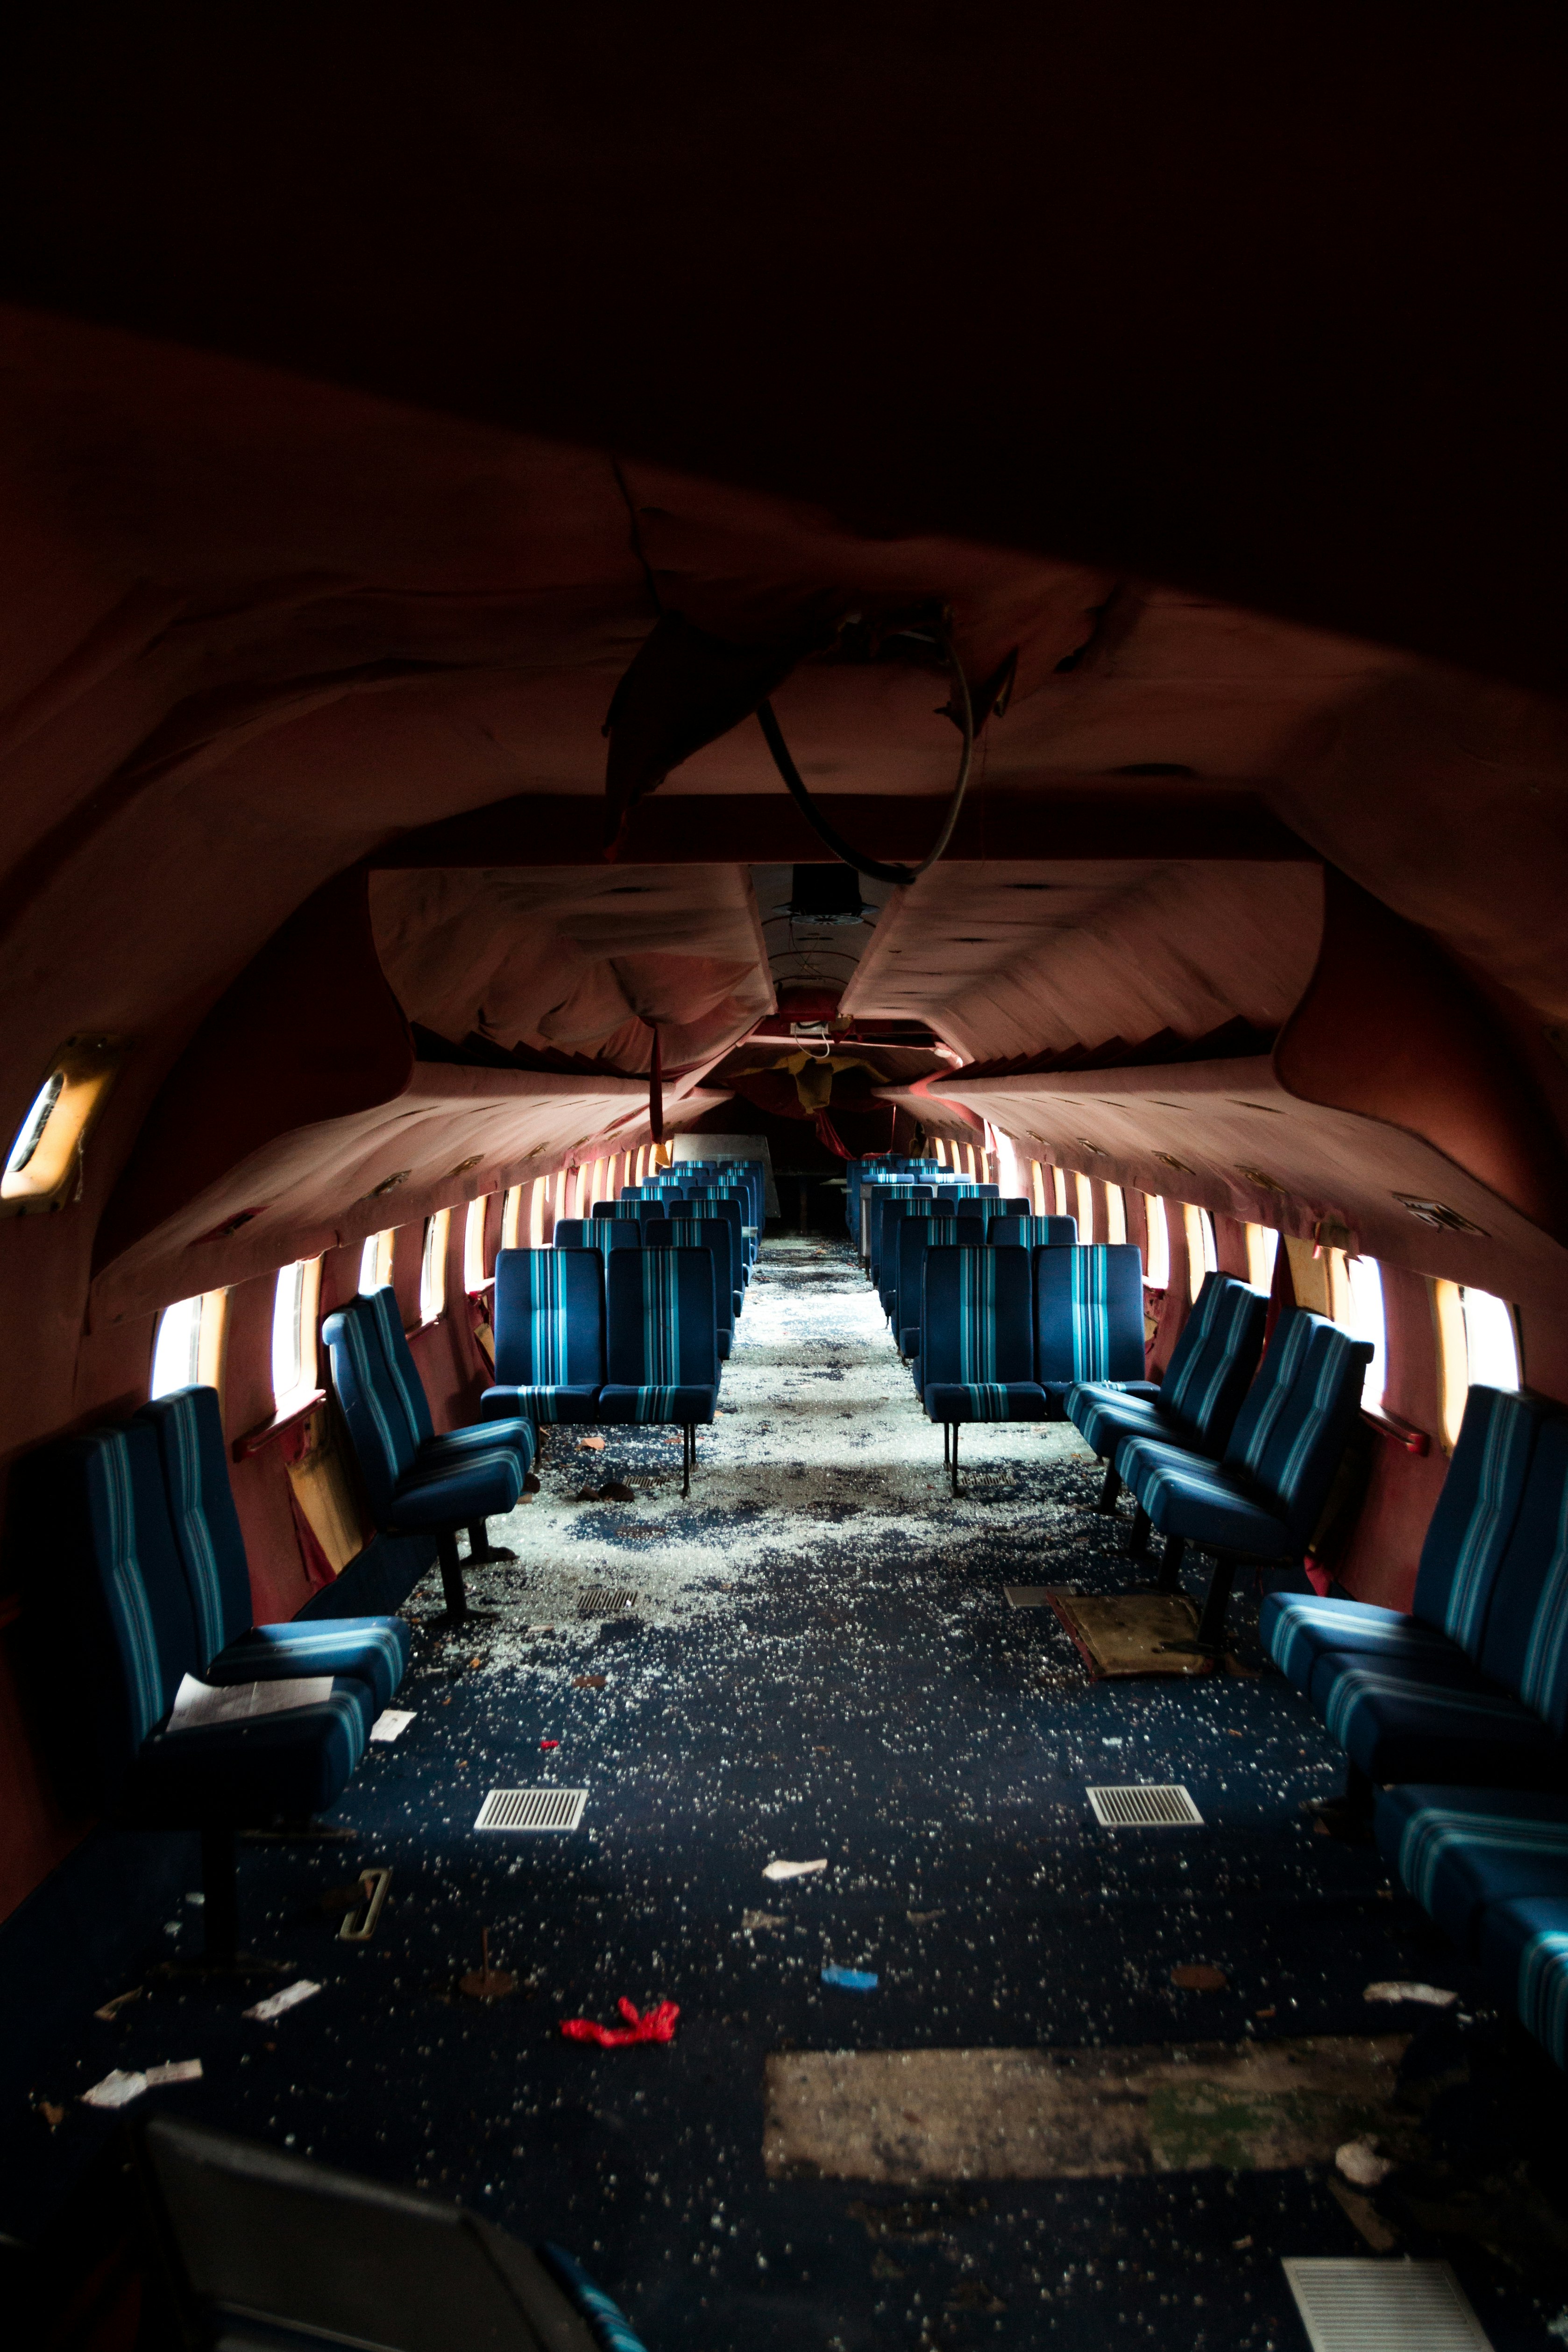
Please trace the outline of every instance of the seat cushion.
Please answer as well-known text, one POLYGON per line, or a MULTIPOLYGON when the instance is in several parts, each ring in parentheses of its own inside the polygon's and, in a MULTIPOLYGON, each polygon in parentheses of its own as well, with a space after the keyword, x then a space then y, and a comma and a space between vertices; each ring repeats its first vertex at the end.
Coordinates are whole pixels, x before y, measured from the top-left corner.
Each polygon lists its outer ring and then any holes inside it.
POLYGON ((958 1383, 933 1382, 926 1391, 924 1401, 929 1419, 936 1422, 1043 1421, 1048 1412, 1045 1392, 1038 1384, 1027 1382, 990 1383, 958 1383))
POLYGON ((1316 1661, 1307 1696, 1354 1764, 1376 1782, 1454 1782, 1482 1788, 1552 1786, 1563 1778, 1564 1756, 1561 1742, 1538 1717, 1474 1667, 1455 1644, 1439 1653, 1408 1657, 1397 1666, 1375 1654, 1325 1652, 1316 1661))
MULTIPOLYGON (((1047 1380, 1044 1384, 1051 1419, 1070 1419, 1067 1400, 1083 1383, 1065 1380, 1047 1380)), ((1152 1403, 1159 1393, 1157 1384, 1140 1380, 1105 1384, 1136 1402, 1152 1403)))
POLYGON ((1479 1963, 1498 1997, 1511 2002, 1526 2029, 1540 2041, 1560 2068, 1568 2066, 1568 1857, 1563 1857, 1557 1893, 1512 1897, 1488 1905, 1480 1916, 1478 1941, 1479 1963))
POLYGON ((484 1391, 479 1403, 482 1419, 498 1421, 521 1417, 534 1423, 591 1423, 598 1417, 599 1383, 583 1386, 528 1387, 493 1387, 484 1391))
MULTIPOLYGON (((526 1473, 524 1458, 514 1442, 509 1441, 486 1452, 470 1451, 458 1459, 418 1461, 398 1483, 392 1502, 391 1524, 399 1528, 447 1531, 492 1515, 502 1515, 515 1507, 521 1494, 526 1473)), ((498 1425, 510 1431, 524 1425, 514 1422, 498 1425)))
POLYGON ((1204 1457, 1162 1441, 1130 1436, 1118 1452, 1117 1465, 1124 1482, 1156 1529, 1229 1554, 1273 1559, 1290 1557, 1292 1538, 1286 1522, 1254 1497, 1239 1475, 1204 1457))
POLYGON ((134 1826, 257 1827, 306 1819, 337 1801, 364 1750, 369 1728, 369 1693, 362 1684, 338 1683, 326 1702, 234 1725, 215 1725, 172 1732, 162 1727, 148 1737, 126 1785, 121 1816, 134 1826))
POLYGON ((202 1679, 218 1685, 325 1675, 351 1679, 369 1689, 377 1713, 389 1703, 406 1670, 410 1653, 410 1629, 402 1618, 367 1616, 276 1623, 255 1628, 230 1644, 204 1669, 202 1679))
POLYGON ((1405 1662, 1452 1654, 1446 1636, 1401 1612, 1354 1601, 1277 1591, 1265 1597, 1260 1613, 1260 1640, 1275 1664, 1300 1689, 1306 1693, 1318 1661, 1329 1652, 1381 1658, 1397 1670, 1405 1662))
POLYGON ((1535 1790, 1497 1791, 1459 1785, 1413 1783, 1383 1791, 1374 1817, 1377 1842, 1387 1862, 1410 1892, 1468 1954, 1474 1951, 1484 1908, 1505 1900, 1563 1892, 1568 1876, 1568 1801, 1561 1794, 1535 1790))
POLYGON ((1145 1435, 1159 1442, 1179 1446, 1186 1443, 1180 1426, 1160 1409, 1156 1397, 1125 1387, 1098 1381, 1074 1383, 1065 1391, 1063 1412, 1100 1459, 1113 1460, 1122 1438, 1145 1435))
POLYGON ((602 1423, 679 1423, 680 1425, 713 1422, 717 1391, 712 1387, 694 1385, 633 1387, 609 1384, 601 1391, 598 1417, 602 1423))
POLYGON ((500 1419, 491 1418, 428 1438, 420 1448, 411 1466, 413 1472, 436 1471, 443 1473, 458 1468, 474 1457, 509 1448, 517 1453, 525 1474, 531 1465, 538 1447, 537 1431, 528 1418, 517 1415, 500 1419))

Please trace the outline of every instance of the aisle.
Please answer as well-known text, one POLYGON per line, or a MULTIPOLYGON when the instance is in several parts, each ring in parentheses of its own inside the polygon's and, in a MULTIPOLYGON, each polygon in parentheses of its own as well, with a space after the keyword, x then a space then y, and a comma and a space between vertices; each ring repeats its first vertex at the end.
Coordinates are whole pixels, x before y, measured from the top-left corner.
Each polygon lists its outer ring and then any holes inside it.
MULTIPOLYGON (((1293 2347, 1298 2341, 1280 2255, 1363 2251, 1322 2169, 1149 2171, 1103 2135, 1079 2167, 1101 2177, 953 2179, 939 2151, 988 2124, 972 2074, 953 2095, 927 2078, 873 2130, 882 2179, 812 2177, 853 2138, 850 2108, 827 2101, 823 2147, 776 2134, 766 2163, 767 2087, 813 2052, 1059 2051, 1370 2032, 1364 1982, 1453 1969, 1411 1905, 1388 1898, 1375 1858, 1312 1839, 1298 1805, 1333 1783, 1334 1759, 1294 1696, 1277 1678, 1094 1686, 1050 1617, 1007 1608, 1003 1582, 1124 1581, 1121 1534, 1090 1511, 1098 1480, 1070 1431, 1000 1426, 973 1437, 958 1504, 869 1286, 841 1245, 789 1239, 765 1245, 689 1502, 662 1433, 609 1432, 602 1454, 553 1432, 540 1495, 491 1531, 516 1546, 519 1564, 472 1575, 489 1625, 422 1635, 401 1701, 415 1717, 397 1745, 374 1748, 337 1814, 359 1832, 358 1859, 392 1864, 392 1895, 373 1942, 354 1951, 310 1899, 345 1875, 345 1853, 252 1851, 243 1864, 247 1935, 324 1990, 265 2032, 238 2018, 246 1993, 206 1986, 144 2000, 57 2063, 39 2091, 65 2101, 108 2067, 201 2054, 205 2077, 159 2102, 387 2179, 460 2197, 504 2226, 574 2247, 635 2315, 653 2352, 837 2352, 979 2345, 1293 2347), (1093 1825, 1087 1782, 1174 1780, 1191 1789, 1203 1828, 1113 1834, 1093 1825), (486 1790, 542 1784, 588 1792, 576 1833, 517 1838, 474 1831, 486 1790), (612 2019, 618 1996, 681 2006, 673 2045, 601 2053, 560 2039, 563 2017, 612 2019), (485 1925, 519 1993, 487 2009, 455 1995, 485 1925), (579 1616, 596 1585, 636 1596, 621 1618, 579 1616), (1221 1990, 1177 1990, 1173 1964, 1218 1967, 1221 1990), (824 1985, 824 1963, 875 1975, 872 1991, 824 1985), (580 1488, 624 1479, 632 1502, 577 1502, 580 1488), (829 1865, 789 1883, 763 1875, 778 1857, 829 1865)), ((1461 2028, 1427 2014, 1416 2022, 1448 2051, 1461 2028)), ((411 1607, 425 1622, 439 1601, 434 1579, 411 1607)), ((1201 2130, 1180 2161, 1212 2162, 1201 2130)))

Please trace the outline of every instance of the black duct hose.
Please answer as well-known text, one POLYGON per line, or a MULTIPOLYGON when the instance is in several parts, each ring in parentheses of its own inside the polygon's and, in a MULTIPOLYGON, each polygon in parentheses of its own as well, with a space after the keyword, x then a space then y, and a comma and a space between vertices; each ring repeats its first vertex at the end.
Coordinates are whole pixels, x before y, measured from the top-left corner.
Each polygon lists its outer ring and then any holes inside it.
POLYGON ((887 864, 863 856, 850 845, 817 808, 789 753, 769 700, 762 700, 758 709, 758 717, 773 759, 789 791, 813 830, 836 856, 863 877, 898 887, 908 887, 944 856, 954 832, 969 778, 975 736, 974 715, 967 680, 949 635, 945 630, 937 642, 955 684, 961 717, 963 742, 956 784, 936 842, 921 864, 913 867, 887 864))

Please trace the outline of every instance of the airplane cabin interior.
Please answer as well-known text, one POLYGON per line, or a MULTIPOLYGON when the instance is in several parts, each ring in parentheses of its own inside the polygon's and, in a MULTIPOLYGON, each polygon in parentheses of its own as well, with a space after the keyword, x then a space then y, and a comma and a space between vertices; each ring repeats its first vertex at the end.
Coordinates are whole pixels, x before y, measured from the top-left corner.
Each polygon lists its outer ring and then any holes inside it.
POLYGON ((1568 2338, 1568 730, 1564 714, 1563 33, 1545 7, 835 9, 198 8, 47 10, 12 28, 0 116, 0 2313, 27 2352, 1038 2352, 1547 2351, 1568 2338))

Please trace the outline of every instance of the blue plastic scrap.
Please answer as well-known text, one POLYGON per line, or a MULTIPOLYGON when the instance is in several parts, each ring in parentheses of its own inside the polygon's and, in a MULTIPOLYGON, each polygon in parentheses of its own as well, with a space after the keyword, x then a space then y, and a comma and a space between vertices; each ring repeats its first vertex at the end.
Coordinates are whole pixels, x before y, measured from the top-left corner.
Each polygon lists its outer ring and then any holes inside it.
POLYGON ((877 1973, 854 1969, 833 1965, 824 1965, 821 1970, 821 1979, 823 1983, 859 1992, 867 1992, 876 1989, 879 1981, 877 1973))

